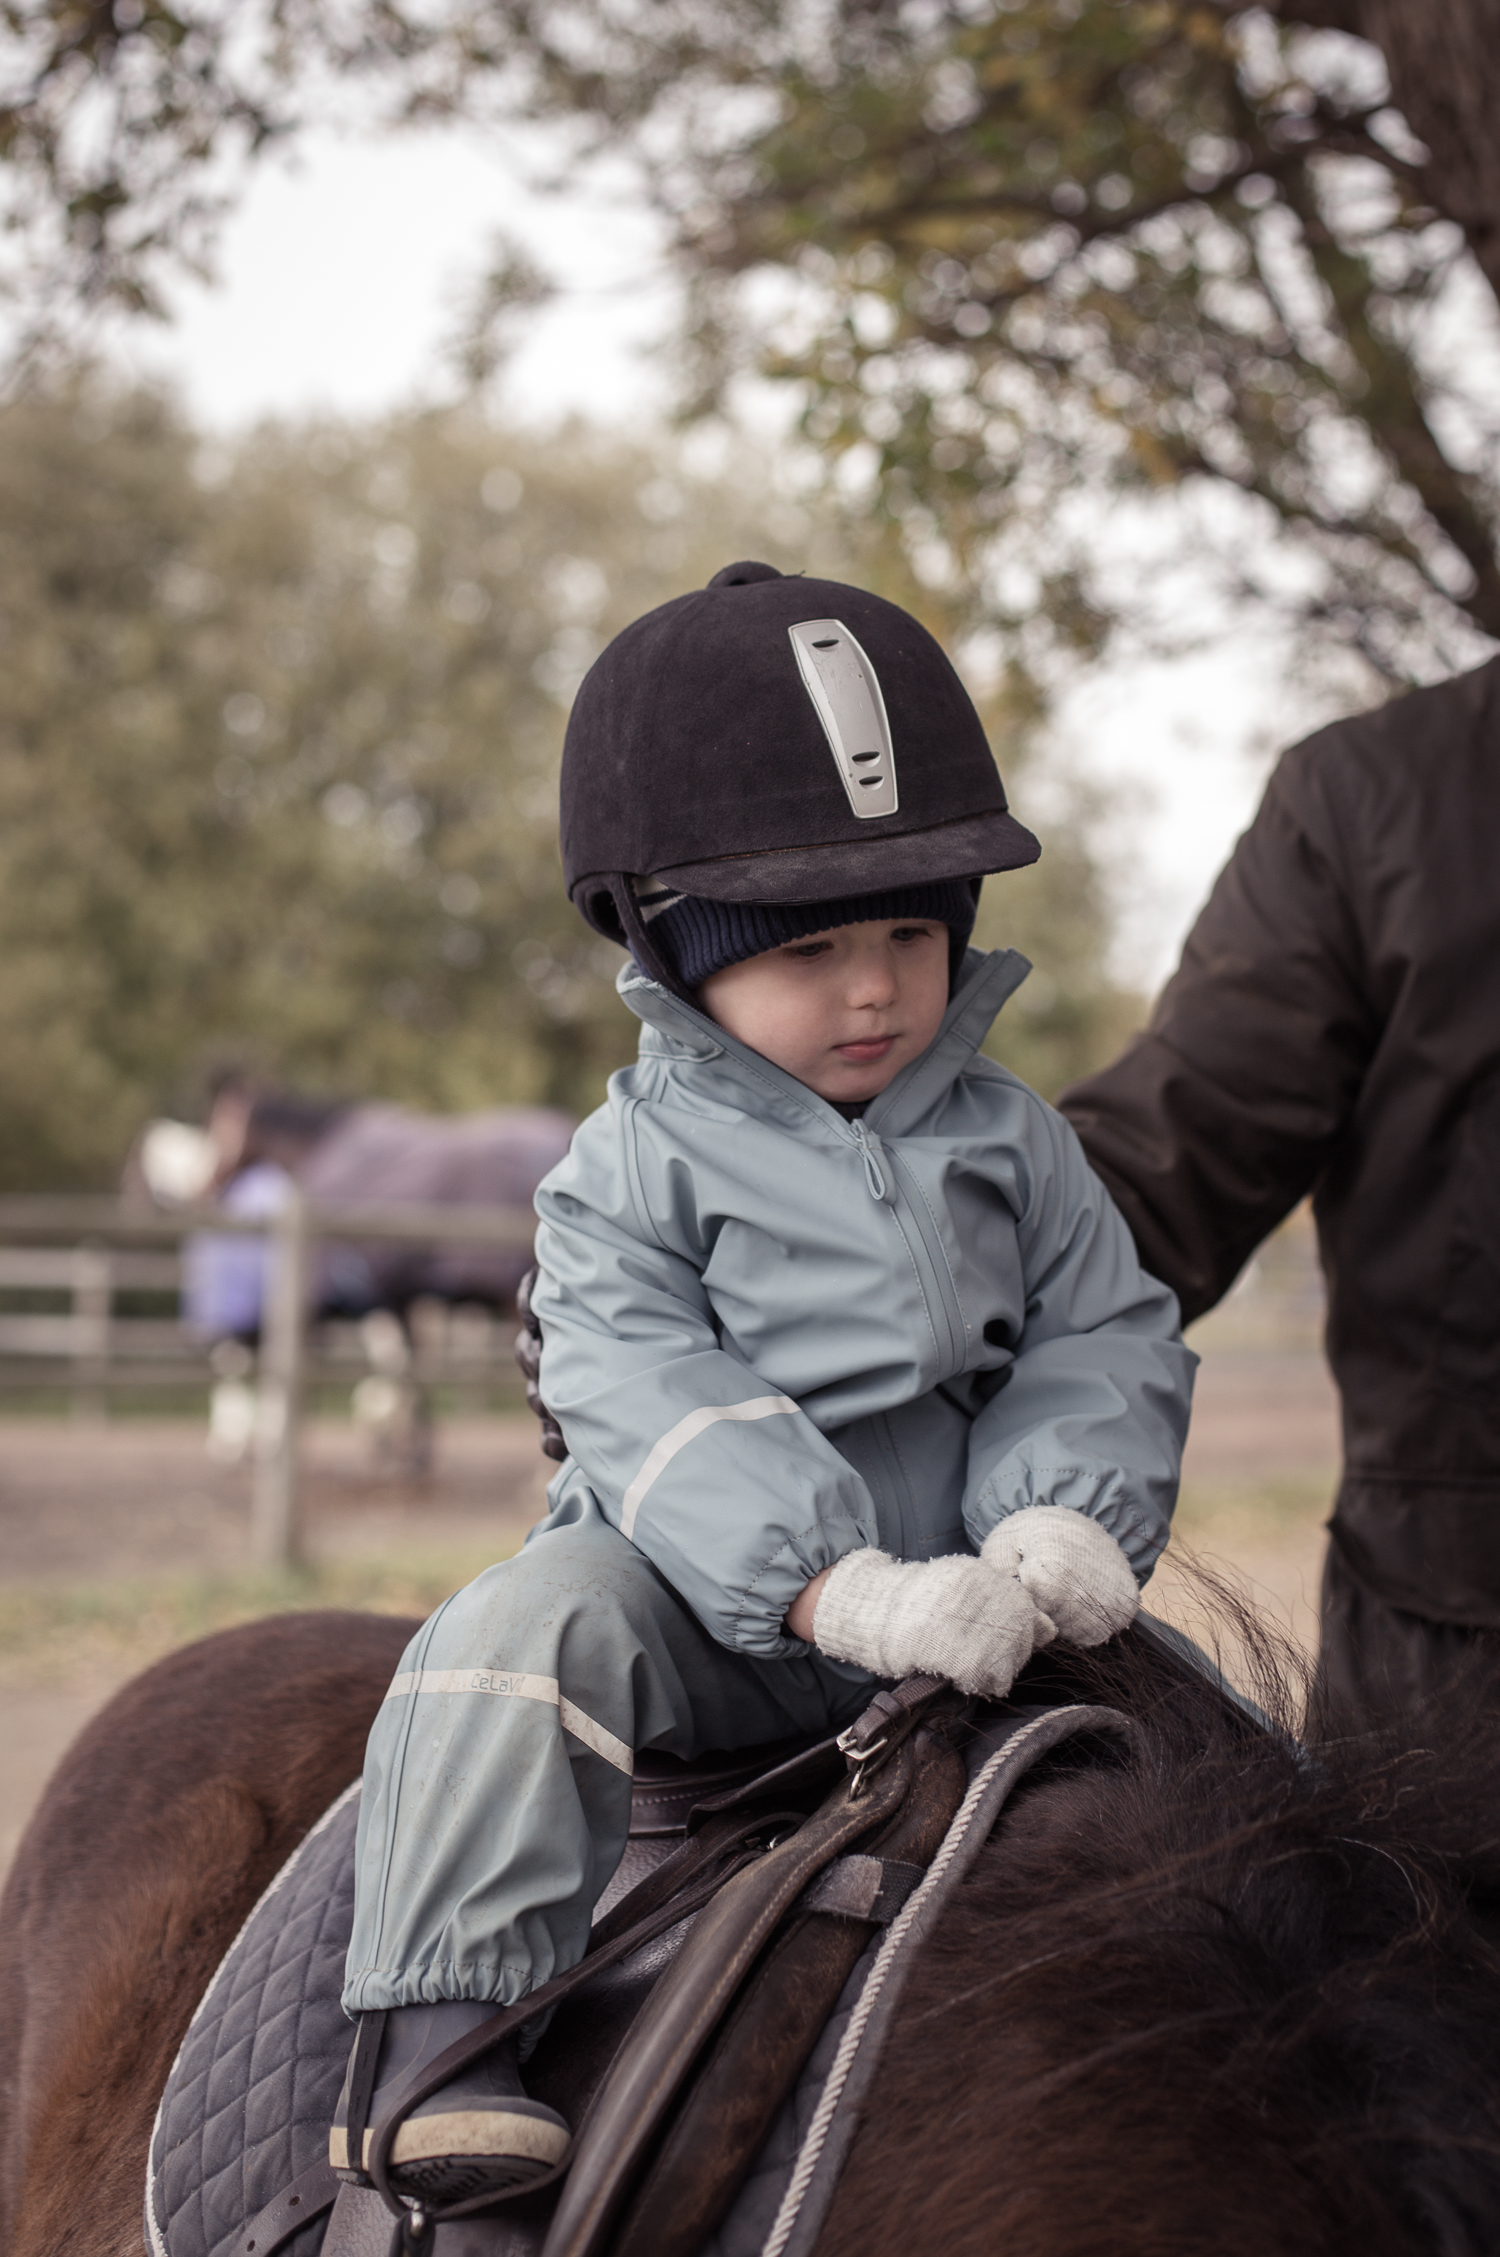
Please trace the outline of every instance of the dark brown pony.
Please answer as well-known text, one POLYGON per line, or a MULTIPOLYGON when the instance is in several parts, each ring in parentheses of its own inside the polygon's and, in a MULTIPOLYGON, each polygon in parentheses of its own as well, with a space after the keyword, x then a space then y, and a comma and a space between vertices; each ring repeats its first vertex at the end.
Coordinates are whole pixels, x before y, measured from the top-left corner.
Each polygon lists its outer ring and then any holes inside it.
POLYGON ((224 1951, 261 1892, 319 1814, 361 1772, 366 1735, 415 1622, 349 1613, 306 1613, 235 1628, 171 1655, 125 1688, 82 1733, 59 1767, 21 1844, 0 1907, 0 2243, 10 2252, 140 2253, 145 2159, 156 2104, 188 2019, 224 1951))
MULTIPOLYGON (((1500 1885, 1500 1748, 1472 1693, 1425 1717, 1417 1740, 1327 1745, 1307 1755, 1286 1734, 1247 1732, 1211 1686, 1164 1672, 1147 1642, 1131 1637, 1069 1664, 1073 1697, 1111 1701, 1148 1725, 1151 1755, 1114 1763, 1071 1744, 1024 1784, 912 1980, 818 2250, 825 2257, 1367 2257, 1491 2257, 1500 2246, 1500 1958, 1489 1936, 1500 1885)), ((257 1894, 308 1825, 359 1769, 366 1730, 412 1624, 327 1613, 260 1622, 165 1660, 117 1697, 66 1758, 22 1847, 0 1916, 0 2074, 4 2074, 3 2230, 12 2257, 137 2251, 150 2119, 175 2046, 215 1963, 257 1894)))

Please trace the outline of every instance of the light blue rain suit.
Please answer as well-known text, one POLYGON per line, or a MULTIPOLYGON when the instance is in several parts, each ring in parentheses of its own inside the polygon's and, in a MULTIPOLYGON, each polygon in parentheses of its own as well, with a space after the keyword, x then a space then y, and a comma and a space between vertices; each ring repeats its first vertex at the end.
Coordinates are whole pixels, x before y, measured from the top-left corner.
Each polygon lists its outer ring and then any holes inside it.
POLYGON ((1145 1581, 1167 1538, 1196 1361, 1180 1340, 1175 1297, 1140 1269, 1128 1231, 1061 1117, 976 1047, 1029 967, 1015 952, 969 953, 936 1040, 854 1121, 629 966, 620 993, 645 1023, 638 1056, 538 1190, 542 1388, 572 1451, 549 1489, 550 1513, 515 1560, 493 1567, 440 1609, 409 1647, 368 1743, 347 2010, 447 1999, 514 2001, 583 1955, 592 1907, 616 1867, 627 1835, 632 1751, 647 1746, 683 1755, 829 1729, 858 1713, 873 1679, 788 1635, 783 1617, 806 1581, 859 1545, 918 1560, 977 1548, 999 1518, 1032 1504, 1064 1505, 1099 1519, 1145 1581))

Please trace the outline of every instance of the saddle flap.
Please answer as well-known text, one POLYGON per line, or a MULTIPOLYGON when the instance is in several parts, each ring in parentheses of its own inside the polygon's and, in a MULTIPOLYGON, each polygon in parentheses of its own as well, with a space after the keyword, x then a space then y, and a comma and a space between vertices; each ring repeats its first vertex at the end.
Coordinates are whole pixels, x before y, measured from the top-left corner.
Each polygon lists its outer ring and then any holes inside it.
POLYGON ((695 2257, 729 2212, 745 2174, 793 2087, 882 1915, 889 1917, 923 1876, 966 1792, 966 1767, 946 1737, 920 1730, 910 1745, 910 1786, 896 1814, 874 1836, 880 1855, 846 1855, 825 1866, 758 1962, 707 2048, 612 2245, 612 2257, 695 2257))
POLYGON ((904 1746, 856 1799, 845 1781, 795 1834, 733 1877, 701 1913, 680 1954, 649 2000, 629 2046, 614 2062, 577 2137, 572 2163, 544 2249, 544 2257, 598 2257, 672 2105, 775 1929, 806 1887, 845 1848, 889 1819, 905 1801, 914 1768, 911 1750, 904 1746))

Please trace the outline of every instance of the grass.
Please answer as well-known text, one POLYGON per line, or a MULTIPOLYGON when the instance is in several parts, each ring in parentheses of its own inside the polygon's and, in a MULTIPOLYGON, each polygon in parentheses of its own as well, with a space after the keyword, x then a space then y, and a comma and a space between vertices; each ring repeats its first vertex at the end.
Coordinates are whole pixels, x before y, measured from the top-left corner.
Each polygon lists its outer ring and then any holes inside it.
POLYGON ((1216 1485, 1191 1484, 1184 1486, 1174 1518, 1174 1534, 1193 1548, 1241 1543, 1262 1550, 1322 1526, 1330 1514, 1337 1481, 1336 1468, 1318 1469, 1302 1473, 1260 1477, 1255 1481, 1216 1485))
POLYGON ((335 1607, 427 1617, 442 1600, 514 1547, 491 1542, 405 1549, 382 1556, 313 1563, 303 1569, 0 1589, 0 1686, 56 1684, 82 1673, 134 1671, 176 1647, 219 1630, 277 1612, 335 1607))

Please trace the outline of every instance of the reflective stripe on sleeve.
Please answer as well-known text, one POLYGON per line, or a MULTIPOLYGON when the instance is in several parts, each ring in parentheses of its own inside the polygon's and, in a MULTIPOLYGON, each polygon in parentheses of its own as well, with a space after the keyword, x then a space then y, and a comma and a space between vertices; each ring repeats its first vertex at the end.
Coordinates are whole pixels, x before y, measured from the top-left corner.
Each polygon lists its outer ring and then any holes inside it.
POLYGON ((800 1411, 800 1404, 786 1395, 774 1395, 720 1407, 703 1406, 691 1412, 656 1442, 625 1493, 622 1504, 621 1533, 631 1538, 639 1509, 651 1487, 680 1450, 712 1425, 721 1422, 748 1421, 800 1411))
POLYGON ((627 1777, 633 1776, 633 1749, 612 1734, 561 1694, 557 1680, 538 1675, 482 1669, 462 1670, 428 1670, 398 1673, 391 1683, 386 1699, 417 1693, 430 1694, 480 1693, 492 1696, 535 1700, 558 1708, 561 1727, 627 1777))

